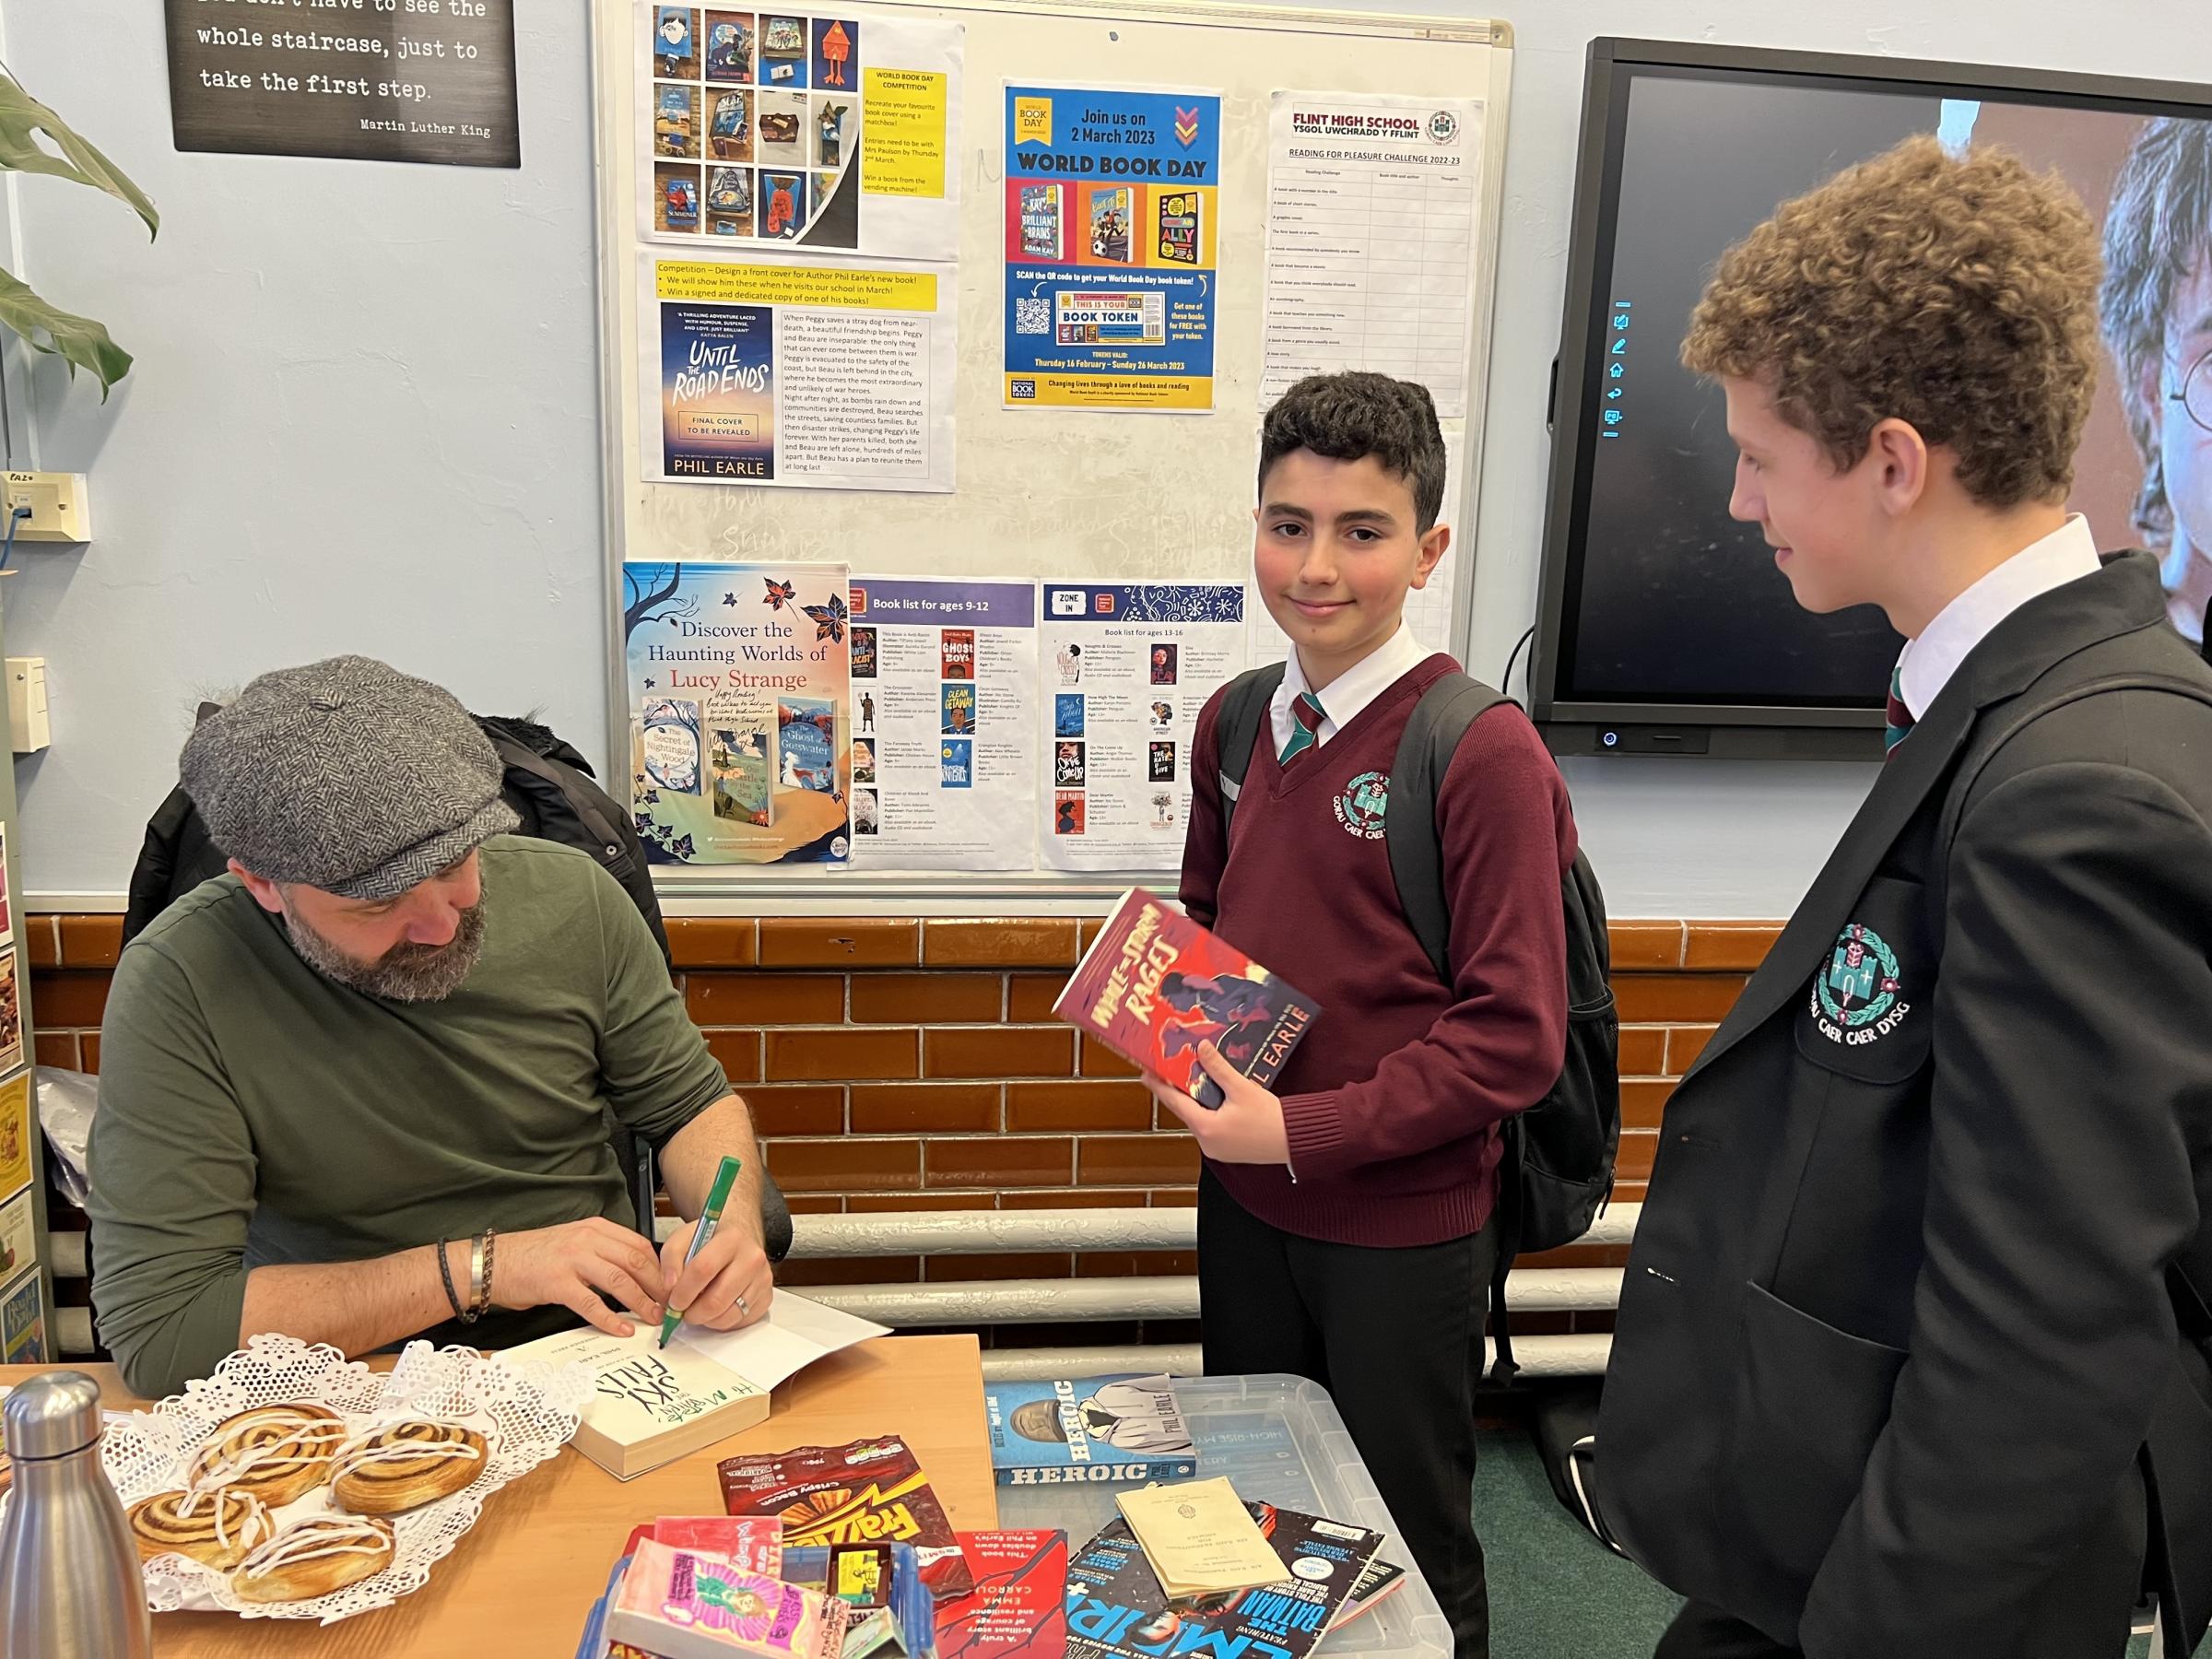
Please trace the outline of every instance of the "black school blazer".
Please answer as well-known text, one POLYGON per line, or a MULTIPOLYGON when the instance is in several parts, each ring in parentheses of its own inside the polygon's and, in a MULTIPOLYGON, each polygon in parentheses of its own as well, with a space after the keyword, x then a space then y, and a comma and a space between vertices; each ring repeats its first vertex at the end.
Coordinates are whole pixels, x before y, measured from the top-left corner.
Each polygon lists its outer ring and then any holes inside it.
POLYGON ((2212 673, 2168 625, 2155 562, 2131 554, 2018 610, 1975 649, 1898 750, 1786 930, 1672 1100, 1625 1283, 1597 1442, 1604 1511, 1631 1555, 1675 1590, 1718 1606, 1818 1659, 2006 1659, 2050 1645, 2068 1618, 2101 1632, 2143 1571, 2167 1601, 2170 1653, 2192 1653, 2212 1610, 2212 1371, 2179 1273, 2212 1286, 2212 709, 2175 689, 2100 688, 2018 727, 2023 711, 2109 678, 2150 677, 2212 694, 2212 673))

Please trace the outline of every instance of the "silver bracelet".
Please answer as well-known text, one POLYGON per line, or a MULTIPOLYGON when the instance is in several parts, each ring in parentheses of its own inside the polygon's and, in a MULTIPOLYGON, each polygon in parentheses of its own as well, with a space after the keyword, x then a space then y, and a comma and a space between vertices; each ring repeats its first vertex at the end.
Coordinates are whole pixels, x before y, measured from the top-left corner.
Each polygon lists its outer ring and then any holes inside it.
POLYGON ((487 1253, 488 1234, 480 1234, 471 1241, 471 1299, 469 1310, 464 1316, 465 1322, 472 1323, 481 1315, 488 1302, 488 1287, 487 1277, 487 1253))

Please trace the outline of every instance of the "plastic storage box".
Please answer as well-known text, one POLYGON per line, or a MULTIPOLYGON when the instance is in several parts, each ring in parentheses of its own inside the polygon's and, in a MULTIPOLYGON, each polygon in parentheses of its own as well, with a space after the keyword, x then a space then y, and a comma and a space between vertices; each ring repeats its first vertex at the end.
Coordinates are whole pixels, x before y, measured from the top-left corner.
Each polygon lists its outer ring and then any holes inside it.
MULTIPOLYGON (((1382 1555, 1407 1569, 1404 1585, 1374 1609, 1315 1649, 1318 1659, 1352 1659, 1367 1653, 1406 1659, 1449 1659, 1453 1644, 1442 1613, 1403 1543, 1328 1394, 1311 1381, 1284 1375, 1175 1380, 1175 1391, 1198 1450, 1198 1477, 1228 1477, 1241 1498, 1367 1527, 1387 1535, 1382 1555)), ((1116 1486, 1073 1483, 999 1488, 1000 1524, 1009 1528, 1060 1528, 1068 1533, 1070 1554, 1118 1515, 1116 1486)))

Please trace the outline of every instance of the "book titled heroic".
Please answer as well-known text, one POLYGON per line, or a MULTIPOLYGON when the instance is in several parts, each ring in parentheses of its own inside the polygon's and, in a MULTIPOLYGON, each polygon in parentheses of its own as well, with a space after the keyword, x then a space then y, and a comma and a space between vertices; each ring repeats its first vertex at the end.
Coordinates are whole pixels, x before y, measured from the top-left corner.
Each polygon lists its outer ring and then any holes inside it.
POLYGON ((1210 1108, 1221 1104, 1221 1089, 1198 1065, 1197 1047, 1209 1040, 1231 1067, 1265 1087, 1273 1083, 1321 1009, 1313 1001, 1226 941, 1146 889, 1133 888, 1124 895, 1053 1006, 1054 1015, 1210 1108))

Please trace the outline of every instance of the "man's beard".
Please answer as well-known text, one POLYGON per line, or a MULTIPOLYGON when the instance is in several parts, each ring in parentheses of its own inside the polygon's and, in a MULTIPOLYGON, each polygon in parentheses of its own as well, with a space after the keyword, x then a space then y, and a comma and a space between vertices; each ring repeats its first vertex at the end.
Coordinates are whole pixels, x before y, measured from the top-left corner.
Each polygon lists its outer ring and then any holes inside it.
POLYGON ((486 929, 488 890, 484 890, 476 905, 461 912, 455 935, 442 947, 404 942, 368 964, 349 956, 286 906, 283 914, 293 948, 309 966, 331 981, 370 995, 398 1002, 423 1003, 443 1000, 461 988, 481 957, 486 929))

